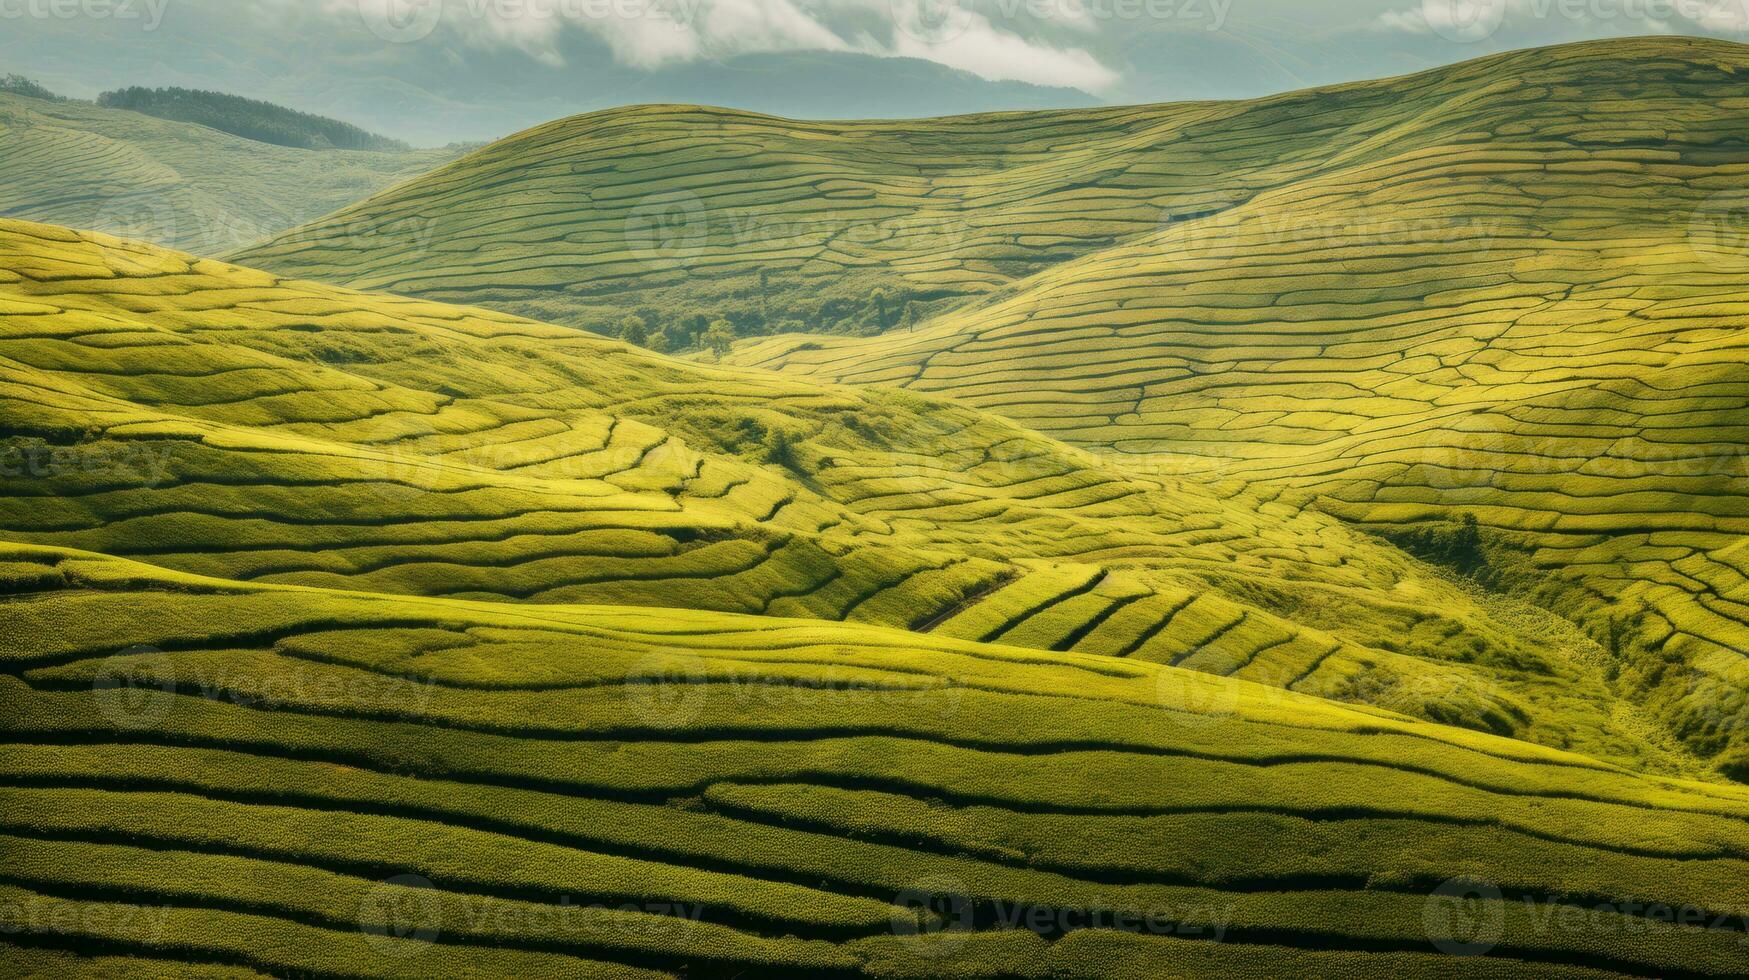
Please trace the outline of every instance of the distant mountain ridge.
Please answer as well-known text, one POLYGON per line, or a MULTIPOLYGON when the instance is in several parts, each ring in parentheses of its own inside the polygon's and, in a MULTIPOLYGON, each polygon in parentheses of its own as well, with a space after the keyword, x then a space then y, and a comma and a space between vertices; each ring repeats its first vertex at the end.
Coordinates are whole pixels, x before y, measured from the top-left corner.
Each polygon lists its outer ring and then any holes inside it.
POLYGON ((305 149, 342 149, 397 152, 411 149, 405 142, 377 135, 345 122, 298 111, 268 102, 217 92, 176 88, 149 88, 135 86, 101 93, 96 101, 99 106, 138 112, 165 119, 198 124, 227 133, 275 145, 305 149))
MULTIPOLYGON (((93 98, 102 90, 137 84, 232 92, 349 122, 420 147, 488 141, 565 116, 628 104, 706 101, 742 109, 808 118, 913 118, 953 113, 1099 105, 1103 100, 1078 89, 988 79, 922 58, 886 57, 852 51, 781 51, 729 55, 652 67, 622 63, 608 45, 587 31, 566 31, 555 38, 557 59, 539 60, 512 45, 467 47, 464 58, 440 36, 418 44, 385 44, 354 17, 323 11, 324 6, 343 11, 349 4, 178 0, 157 30, 143 41, 121 21, 33 19, 11 21, 0 37, 0 63, 73 97, 93 98), (299 45, 283 44, 285 37, 301 37, 299 45)), ((885 4, 867 9, 871 16, 885 15, 885 4)))

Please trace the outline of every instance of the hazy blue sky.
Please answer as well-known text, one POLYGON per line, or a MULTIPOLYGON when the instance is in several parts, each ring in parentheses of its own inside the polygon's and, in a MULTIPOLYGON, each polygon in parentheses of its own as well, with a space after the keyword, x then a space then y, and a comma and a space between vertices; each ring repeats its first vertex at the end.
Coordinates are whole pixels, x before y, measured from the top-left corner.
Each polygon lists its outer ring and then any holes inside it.
POLYGON ((692 101, 814 116, 906 115, 996 108, 1254 96, 1313 84, 1401 73, 1499 50, 1596 37, 1672 32, 1749 40, 1748 0, 0 0, 0 70, 29 73, 70 94, 84 96, 122 84, 173 84, 220 88, 332 113, 420 142, 489 138, 558 115, 630 102, 692 101))

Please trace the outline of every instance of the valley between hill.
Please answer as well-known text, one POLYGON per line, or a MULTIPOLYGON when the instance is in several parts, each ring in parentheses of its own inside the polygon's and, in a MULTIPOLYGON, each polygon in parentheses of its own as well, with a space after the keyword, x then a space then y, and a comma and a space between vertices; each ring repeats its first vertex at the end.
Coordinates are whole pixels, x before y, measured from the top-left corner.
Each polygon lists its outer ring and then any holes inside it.
POLYGON ((1749 162, 1749 48, 1655 37, 1518 52, 1427 73, 1256 100, 850 124, 803 123, 698 107, 637 107, 557 121, 382 190, 416 160, 359 154, 318 181, 282 150, 204 136, 191 153, 277 175, 250 193, 163 162, 169 125, 0 95, 0 178, 0 210, 56 221, 0 219, 0 864, 0 974, 117 976, 1084 977, 1727 977, 1749 970, 1749 375, 1742 337, 1749 255, 1733 224, 1749 162), (70 226, 132 202, 305 224, 222 260, 70 226), (727 355, 664 353, 596 335, 629 317, 682 348, 701 318, 742 337, 727 355))

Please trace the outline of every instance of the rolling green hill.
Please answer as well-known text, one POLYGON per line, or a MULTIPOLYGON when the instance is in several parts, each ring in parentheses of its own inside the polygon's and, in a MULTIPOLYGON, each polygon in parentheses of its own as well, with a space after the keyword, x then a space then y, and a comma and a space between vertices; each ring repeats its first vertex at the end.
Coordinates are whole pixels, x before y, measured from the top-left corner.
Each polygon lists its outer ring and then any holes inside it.
POLYGON ((360 287, 491 306, 572 325, 612 324, 623 310, 648 304, 671 321, 724 315, 771 330, 792 319, 811 329, 897 323, 909 302, 925 311, 981 295, 1044 268, 1150 233, 1171 220, 1223 210, 1306 174, 1388 154, 1395 145, 1427 145, 1450 127, 1436 119, 1440 106, 1474 83, 1460 73, 1434 89, 1384 81, 1256 103, 1211 103, 1001 114, 899 122, 802 122, 696 106, 640 106, 573 117, 497 142, 417 181, 410 182, 237 255, 244 264, 360 287), (348 226, 406 220, 415 215, 435 221, 439 243, 428 250, 352 240, 348 226), (871 298, 877 288, 888 295, 884 319, 871 298))
POLYGON ((1043 272, 985 304, 949 314, 914 334, 863 343, 771 341, 744 351, 738 360, 813 376, 946 394, 1109 454, 1120 468, 1279 490, 1340 518, 1410 543, 1467 513, 1477 518, 1500 585, 1581 623, 1619 662, 1618 690, 1649 705, 1675 733, 1740 775, 1749 775, 1749 594, 1743 586, 1749 386, 1740 325, 1749 254, 1737 230, 1749 153, 1748 87, 1734 74, 1749 63, 1744 47, 1661 39, 1524 53, 1476 64, 1499 80, 1438 114, 1439 145, 1403 147, 1304 178, 1229 209, 1043 272))
POLYGON ((235 256, 243 264, 351 286, 488 306, 563 324, 610 328, 626 310, 647 306, 669 324, 728 316, 747 334, 802 330, 856 332, 899 326, 1001 289, 1033 273, 1177 226, 1188 227, 1273 192, 1459 146, 1560 143, 1571 155, 1585 152, 1568 139, 1628 117, 1615 141, 1632 145, 1674 126, 1702 133, 1729 127, 1741 48, 1726 43, 1662 38, 1591 44, 1494 57, 1413 77, 1337 86, 1248 102, 1178 104, 1001 114, 894 122, 804 122, 694 106, 639 106, 573 117, 527 131, 235 256), (358 239, 351 229, 418 219, 433 223, 431 247, 358 239))
MULTIPOLYGON (((45 100, 0 91, 0 215, 103 231, 209 254, 231 250, 272 235, 447 162, 460 151, 455 148, 401 152, 315 151, 270 145, 199 126, 81 102, 45 100)), ((424 226, 410 224, 353 228, 355 236, 423 241, 424 226)))
MULTIPOLYGON (((828 126, 688 107, 643 107, 564 120, 486 148, 225 262, 91 231, 0 217, 0 975, 811 978, 1735 977, 1749 970, 1749 366, 1743 338, 1749 47, 1649 38, 1508 54, 1418 76, 1241 102, 828 126), (702 318, 837 331, 744 342, 727 357, 676 358, 581 331, 636 313, 664 330, 702 318)), ((0 138, 0 172, 34 175, 16 199, 50 205, 34 153, 65 153, 87 107, 0 95, 37 143, 0 138)), ((173 174, 189 192, 238 209, 229 185, 173 174)))
POLYGON ((297 111, 280 105, 212 91, 134 86, 99 94, 96 102, 99 106, 126 110, 165 119, 187 122, 266 143, 304 149, 346 149, 370 151, 409 151, 410 145, 369 132, 339 120, 297 111))
POLYGON ((1131 477, 1188 479, 1355 522, 1582 625, 1608 665, 1608 683, 1701 753, 1749 775, 1749 594, 1742 591, 1744 380, 1732 325, 1748 261, 1736 236, 1749 144, 1744 46, 1682 38, 1647 38, 1511 53, 1417 75, 1237 103, 1160 106, 832 126, 681 107, 640 108, 568 119, 508 140, 244 254, 267 268, 359 285, 527 311, 567 323, 606 323, 640 305, 672 320, 741 309, 743 333, 827 309, 806 325, 839 330, 891 319, 907 297, 933 301, 937 317, 869 340, 786 336, 744 346, 735 362, 821 379, 944 394, 1101 453, 1131 477), (345 225, 398 220, 431 215, 444 244, 418 253, 337 235, 345 225), (1472 516, 1486 545, 1451 550, 1472 516))
POLYGON ((1636 776, 1582 757, 1154 664, 969 643, 874 628, 685 611, 469 602, 214 581, 79 552, 6 545, 0 563, 13 628, 0 638, 1 943, 13 968, 105 970, 132 977, 188 960, 234 975, 491 975, 591 977, 1154 977, 1171 975, 1491 977, 1738 976, 1749 912, 1749 790, 1636 776))
POLYGON ((216 578, 434 596, 652 606, 876 623, 963 639, 1165 662, 1496 732, 1660 771, 1704 771, 1607 691, 1604 654, 1552 616, 1471 591, 1387 544, 1272 496, 1216 494, 1185 480, 1136 481, 1083 453, 989 415, 903 393, 840 388, 673 360, 580 333, 498 314, 301 283, 114 239, 19 222, 0 224, 10 281, 0 282, 8 443, 15 475, 0 496, 0 528, 9 539, 121 555, 216 578))

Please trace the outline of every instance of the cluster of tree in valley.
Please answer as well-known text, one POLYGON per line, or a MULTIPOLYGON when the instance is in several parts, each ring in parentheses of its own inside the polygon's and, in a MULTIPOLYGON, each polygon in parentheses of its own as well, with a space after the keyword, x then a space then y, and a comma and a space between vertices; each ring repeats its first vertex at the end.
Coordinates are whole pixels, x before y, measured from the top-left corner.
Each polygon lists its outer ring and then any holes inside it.
POLYGON ((196 124, 260 142, 303 149, 339 149, 389 151, 405 151, 410 147, 401 141, 382 136, 338 120, 302 112, 266 102, 216 92, 175 88, 148 88, 135 86, 99 94, 97 104, 103 107, 128 110, 160 118, 196 124))
POLYGON ((757 301, 745 304, 726 303, 717 313, 694 312, 696 307, 671 312, 652 305, 643 305, 616 320, 598 320, 586 324, 589 330, 661 353, 708 351, 720 356, 728 351, 737 340, 754 337, 803 333, 869 336, 892 330, 910 330, 927 318, 938 304, 904 293, 893 293, 877 287, 864 297, 833 297, 809 304, 799 296, 788 302, 757 301))

